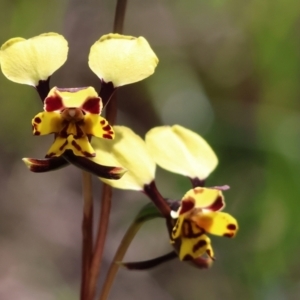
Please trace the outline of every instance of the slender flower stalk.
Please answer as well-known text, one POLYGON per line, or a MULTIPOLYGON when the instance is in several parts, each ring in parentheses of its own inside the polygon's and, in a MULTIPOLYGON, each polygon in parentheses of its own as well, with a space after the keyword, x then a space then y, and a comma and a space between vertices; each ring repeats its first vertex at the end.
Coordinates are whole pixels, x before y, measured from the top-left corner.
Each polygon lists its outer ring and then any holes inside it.
MULTIPOLYGON (((104 183, 103 184, 103 190, 101 198, 101 208, 97 238, 90 270, 90 278, 88 292, 88 300, 93 300, 95 295, 97 282, 99 275, 103 256, 103 252, 106 238, 109 221, 111 207, 112 191, 112 187, 104 183)), ((112 88, 110 83, 109 90, 106 83, 102 84, 101 90, 106 91, 101 94, 103 101, 104 105, 106 105, 106 117, 112 126, 115 123, 117 114, 117 100, 116 89, 112 88), (109 92, 107 93, 107 89, 109 92)), ((122 34, 127 2, 127 0, 118 0, 116 6, 114 24, 113 32, 116 33, 122 34)))
POLYGON ((92 183, 92 175, 89 173, 84 171, 82 172, 83 192, 83 211, 82 230, 82 234, 83 238, 82 243, 82 266, 81 289, 81 298, 82 300, 86 299, 86 293, 89 282, 89 270, 92 258, 93 244, 93 206, 92 183))
POLYGON ((120 266, 121 265, 116 262, 121 262, 126 254, 127 250, 135 236, 141 227, 143 223, 141 222, 133 222, 130 226, 125 234, 111 263, 103 286, 101 292, 101 294, 99 300, 106 300, 108 297, 116 275, 120 266))
POLYGON ((165 218, 169 218, 171 210, 165 199, 162 196, 158 190, 156 186, 155 181, 153 181, 149 184, 144 186, 144 193, 149 197, 159 210, 161 213, 165 218))
POLYGON ((155 218, 162 217, 159 211, 150 203, 141 209, 137 216, 127 230, 119 246, 111 263, 104 282, 101 292, 99 300, 106 300, 108 297, 116 275, 123 259, 133 239, 141 227, 144 223, 155 218))

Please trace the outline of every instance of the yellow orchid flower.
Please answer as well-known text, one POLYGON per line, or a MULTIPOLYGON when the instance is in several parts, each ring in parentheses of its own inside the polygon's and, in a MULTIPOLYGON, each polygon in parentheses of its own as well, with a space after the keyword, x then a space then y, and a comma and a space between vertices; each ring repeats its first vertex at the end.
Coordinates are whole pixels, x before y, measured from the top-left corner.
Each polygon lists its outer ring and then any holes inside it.
POLYGON ((31 171, 38 172, 44 172, 58 169, 65 166, 69 163, 82 166, 84 169, 92 167, 94 174, 104 174, 106 178, 115 178, 115 172, 124 174, 124 169, 109 167, 113 175, 106 176, 106 168, 99 169, 94 162, 74 158, 73 154, 78 157, 94 157, 96 153, 90 143, 91 136, 107 139, 114 139, 114 133, 111 127, 105 119, 99 116, 104 102, 105 106, 118 86, 136 82, 144 79, 153 73, 158 63, 158 59, 148 43, 143 37, 135 38, 135 37, 116 34, 108 34, 101 37, 91 48, 89 56, 89 65, 92 70, 102 81, 99 96, 92 87, 67 89, 54 87, 50 90, 49 83, 51 75, 66 62, 68 51, 68 44, 62 35, 50 32, 26 40, 22 38, 13 38, 4 43, 0 50, 0 63, 3 74, 10 80, 17 83, 30 85, 36 88, 44 105, 44 111, 36 115, 32 121, 34 135, 55 134, 55 141, 47 153, 44 160, 25 158, 24 161, 31 171), (64 155, 62 159, 58 157, 64 155))
POLYGON ((177 211, 171 211, 171 217, 177 220, 171 232, 171 243, 176 244, 175 249, 177 249, 180 260, 189 260, 196 259, 206 253, 210 258, 214 259, 214 254, 210 240, 206 233, 222 236, 231 237, 235 236, 238 229, 237 221, 229 214, 220 211, 225 207, 223 192, 216 188, 206 188, 198 187, 188 191, 181 200, 180 205, 177 211))
MULTIPOLYGON (((115 126, 116 139, 110 141, 97 139, 93 144, 97 154, 92 160, 98 163, 105 161, 125 168, 129 171, 118 181, 114 181, 101 178, 100 179, 113 187, 121 189, 138 190, 143 192, 151 199, 167 222, 167 226, 170 236, 170 241, 180 260, 188 260, 194 265, 201 268, 209 266, 214 258, 214 254, 208 234, 212 234, 221 236, 232 237, 236 234, 238 228, 237 221, 230 215, 221 211, 225 206, 224 197, 222 191, 228 189, 228 186, 208 188, 200 187, 195 187, 187 192, 180 202, 176 201, 167 201, 157 190, 155 182, 155 162, 169 170, 184 174, 190 178, 194 177, 204 180, 217 164, 217 158, 210 146, 198 134, 178 125, 171 127, 167 126, 157 127, 146 133, 146 143, 130 129, 125 127, 115 126), (193 164, 202 170, 198 171, 194 168, 193 164), (186 167, 182 162, 188 163, 186 167), (154 137, 156 132, 159 137, 154 137), (207 163, 206 159, 211 159, 207 163)), ((192 180, 193 186, 196 181, 192 180)), ((166 259, 171 258, 168 254, 166 259)))
POLYGON ((46 158, 62 155, 66 150, 72 150, 75 155, 79 156, 92 157, 96 155, 94 150, 90 144, 89 140, 92 135, 100 138, 113 139, 114 135, 112 127, 108 124, 107 120, 99 116, 102 109, 102 103, 93 87, 70 89, 61 89, 54 87, 49 93, 44 102, 44 111, 36 115, 32 120, 33 132, 34 135, 45 135, 55 133, 55 141, 47 153, 46 158))

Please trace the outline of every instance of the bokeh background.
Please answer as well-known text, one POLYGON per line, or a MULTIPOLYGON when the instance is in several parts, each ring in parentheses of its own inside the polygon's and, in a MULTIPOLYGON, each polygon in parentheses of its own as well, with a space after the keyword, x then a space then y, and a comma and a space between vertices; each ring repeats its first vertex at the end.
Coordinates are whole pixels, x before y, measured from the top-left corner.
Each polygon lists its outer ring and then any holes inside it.
MULTIPOLYGON (((217 260, 210 270, 198 270, 178 261, 169 262, 150 271, 140 272, 120 270, 109 299, 174 300, 256 299, 277 300, 300 298, 300 206, 300 103, 300 43, 300 6, 297 0, 244 0, 179 0, 159 1, 129 0, 123 33, 147 38, 160 59, 160 63, 154 75, 146 80, 120 89, 118 124, 129 126, 142 136, 152 127, 163 124, 180 124, 198 132, 208 140, 218 155, 220 164, 208 181, 208 186, 229 184, 232 188, 226 192, 227 210, 239 220, 240 231, 234 240, 212 238, 217 260)), ((80 282, 81 222, 82 208, 80 171, 72 166, 56 172, 38 175, 29 172, 21 161, 21 157, 43 157, 52 141, 52 137, 33 137, 31 131, 31 118, 43 108, 34 88, 9 82, 1 73, 0 84, 1 119, 0 126, 0 300, 78 300, 80 282)), ((106 0, 55 0, 49 1, 27 0, 1 0, 0 19, 0 43, 17 36, 28 38, 44 32, 55 31, 63 34, 69 41, 70 49, 68 61, 52 78, 51 85, 65 87, 99 85, 98 78, 88 69, 87 60, 90 47, 101 35, 112 31, 115 2, 106 0)), ((149 201, 143 194, 126 191, 115 191, 108 239, 105 249, 104 272, 108 266, 123 234, 137 211, 149 201)), ((170 248, 163 220, 153 220, 144 226, 129 250, 125 260, 149 259, 167 253, 170 248)), ((187 179, 158 169, 157 174, 158 187, 165 197, 179 199, 190 187, 187 179)), ((101 188, 101 183, 95 178, 94 187, 97 217, 101 188)))

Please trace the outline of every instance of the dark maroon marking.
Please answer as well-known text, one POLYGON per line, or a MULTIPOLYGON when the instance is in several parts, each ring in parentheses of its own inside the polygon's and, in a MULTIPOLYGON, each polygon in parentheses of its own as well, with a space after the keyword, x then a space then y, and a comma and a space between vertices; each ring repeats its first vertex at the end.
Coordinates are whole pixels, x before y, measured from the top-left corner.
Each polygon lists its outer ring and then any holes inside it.
POLYGON ((75 124, 76 130, 76 135, 73 137, 76 139, 78 139, 84 136, 84 133, 80 126, 77 124, 75 124))
POLYGON ((104 108, 107 105, 115 91, 118 89, 114 87, 112 82, 106 82, 102 80, 101 84, 101 88, 99 96, 101 97, 103 104, 104 108))
POLYGON ((54 156, 55 154, 56 153, 52 152, 48 154, 44 157, 46 158, 50 158, 54 156))
POLYGON ((40 124, 42 120, 38 117, 35 117, 34 120, 34 122, 39 124, 39 122, 40 124))
POLYGON ((76 143, 77 142, 73 140, 71 144, 79 151, 81 151, 81 149, 80 145, 76 143))
POLYGON ((187 261, 194 260, 194 258, 190 255, 188 254, 183 257, 183 261, 187 261))
POLYGON ((103 138, 110 139, 114 138, 109 134, 103 134, 103 136, 102 134, 103 138))
POLYGON ((197 178, 190 178, 193 188, 200 187, 204 187, 205 185, 205 180, 201 180, 196 177, 197 178))
POLYGON ((69 122, 66 122, 66 124, 64 128, 59 132, 59 136, 63 138, 67 138, 69 135, 67 132, 67 130, 69 126, 69 122))
POLYGON ((113 135, 115 133, 113 131, 109 131, 106 133, 113 135))
POLYGON ((195 252, 201 248, 207 245, 207 242, 205 240, 201 240, 193 246, 193 252, 195 252))
POLYGON ((200 194, 204 192, 204 189, 202 188, 195 188, 194 190, 195 194, 200 194))
POLYGON ((84 151, 82 152, 85 157, 95 157, 96 155, 96 153, 91 153, 84 151))
POLYGON ((232 238, 234 235, 234 233, 226 233, 222 235, 225 237, 232 238))
POLYGON ((210 249, 207 249, 206 252, 211 259, 214 260, 216 259, 213 257, 210 249))
POLYGON ((208 209, 212 211, 218 211, 222 209, 225 205, 222 197, 220 196, 218 196, 214 202, 214 203, 207 207, 204 208, 207 209, 208 209))
POLYGON ((58 149, 62 151, 68 143, 67 139, 64 143, 64 144, 58 149))
POLYGON ((64 108, 63 103, 61 97, 57 96, 50 96, 45 99, 45 106, 44 104, 45 111, 50 112, 58 110, 62 110, 64 108))
POLYGON ((194 199, 190 197, 191 198, 185 199, 183 200, 181 204, 180 215, 185 213, 185 212, 189 211, 194 208, 195 204, 194 203, 194 199))
POLYGON ((45 80, 41 80, 39 81, 37 87, 36 85, 36 89, 42 101, 43 103, 48 94, 50 90, 49 84, 50 78, 52 76, 50 76, 45 80))
POLYGON ((109 124, 107 125, 101 129, 105 130, 103 131, 110 131, 111 130, 111 126, 109 124))
POLYGON ((229 224, 228 226, 227 224, 227 229, 232 230, 236 230, 236 225, 234 224, 229 224))
POLYGON ((197 226, 194 222, 194 224, 197 228, 198 230, 199 228, 199 232, 196 232, 193 230, 192 223, 186 220, 185 220, 183 224, 185 231, 185 233, 184 231, 186 237, 191 238, 195 238, 201 236, 204 232, 205 234, 205 231, 197 226))
POLYGON ((106 120, 101 120, 100 123, 102 125, 104 125, 106 122, 106 120))
POLYGON ((35 131, 34 134, 35 135, 39 135, 42 134, 38 131, 35 131))
POLYGON ((90 98, 85 101, 81 108, 85 111, 94 114, 100 114, 101 110, 101 109, 100 105, 101 101, 99 97, 94 97, 96 98, 90 98))

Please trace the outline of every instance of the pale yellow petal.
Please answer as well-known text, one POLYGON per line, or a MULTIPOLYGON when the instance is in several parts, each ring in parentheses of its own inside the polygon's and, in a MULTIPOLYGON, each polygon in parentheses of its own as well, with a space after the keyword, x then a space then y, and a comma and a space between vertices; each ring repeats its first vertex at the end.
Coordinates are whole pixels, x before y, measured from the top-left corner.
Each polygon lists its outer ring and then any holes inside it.
POLYGON ((143 190, 143 186, 150 183, 154 179, 156 166, 154 161, 150 156, 146 147, 145 143, 141 137, 137 135, 129 128, 121 126, 114 126, 115 138, 114 140, 92 138, 92 144, 96 152, 96 157, 91 160, 101 164, 119 166, 128 170, 121 179, 115 181, 99 178, 103 181, 116 188, 122 189, 143 190))
POLYGON ((117 34, 108 34, 101 37, 91 48, 89 56, 89 65, 92 71, 102 80, 106 82, 112 82, 115 87, 121 86, 142 80, 153 74, 158 63, 158 59, 145 38, 128 36, 117 34))
POLYGON ((193 178, 206 179, 218 164, 218 160, 214 152, 207 142, 198 134, 190 130, 178 125, 171 126, 173 127, 167 126, 155 127, 146 134, 146 144, 153 158, 159 166, 169 171, 193 178))
POLYGON ((67 58, 68 48, 67 42, 62 35, 55 33, 47 33, 28 39, 28 40, 21 38, 12 38, 2 45, 0 52, 0 61, 3 74, 10 80, 14 82, 33 86, 37 86, 40 80, 46 80, 59 68, 63 65, 67 58))

